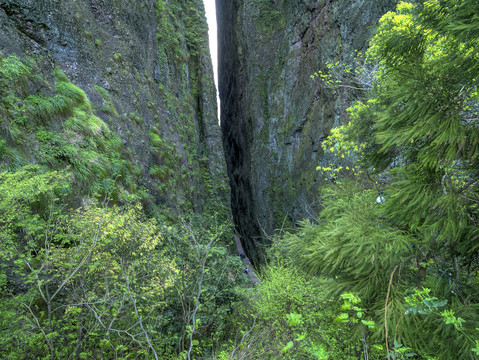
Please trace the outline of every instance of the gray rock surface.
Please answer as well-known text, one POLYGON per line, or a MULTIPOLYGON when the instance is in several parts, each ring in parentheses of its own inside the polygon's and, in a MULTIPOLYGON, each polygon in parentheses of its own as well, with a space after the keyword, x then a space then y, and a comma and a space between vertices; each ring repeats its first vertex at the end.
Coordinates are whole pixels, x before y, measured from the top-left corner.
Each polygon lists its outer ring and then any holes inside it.
POLYGON ((394 8, 395 0, 376 1, 364 0, 216 0, 219 32, 219 86, 221 102, 221 121, 225 153, 232 192, 232 208, 237 229, 242 236, 243 246, 254 263, 260 259, 264 236, 279 228, 293 226, 301 219, 312 216, 317 208, 317 188, 321 184, 315 167, 329 163, 322 151, 321 143, 332 127, 345 121, 347 107, 358 94, 346 88, 327 88, 309 77, 320 69, 325 70, 325 62, 350 64, 355 50, 364 50, 368 40, 373 33, 379 18, 386 12, 394 8))
MULTIPOLYGON (((216 96, 208 44, 207 26, 202 0, 174 1, 154 0, 0 0, 0 51, 5 57, 14 53, 21 59, 28 57, 37 63, 43 76, 50 79, 53 68, 58 67, 66 74, 71 82, 85 91, 100 117, 107 123, 110 129, 120 136, 124 144, 122 155, 140 169, 139 181, 153 196, 155 202, 168 205, 174 213, 190 208, 202 210, 206 197, 212 195, 225 206, 228 197, 220 130, 218 126, 216 96), (152 149, 151 132, 158 135, 168 147, 152 149), (160 179, 149 170, 155 165, 169 167, 160 179), (172 158, 166 163, 164 153, 172 158), (107 90, 103 95, 97 87, 107 90), (106 101, 104 94, 112 100, 106 101)), ((55 124, 53 118, 47 126, 54 130, 55 124)))

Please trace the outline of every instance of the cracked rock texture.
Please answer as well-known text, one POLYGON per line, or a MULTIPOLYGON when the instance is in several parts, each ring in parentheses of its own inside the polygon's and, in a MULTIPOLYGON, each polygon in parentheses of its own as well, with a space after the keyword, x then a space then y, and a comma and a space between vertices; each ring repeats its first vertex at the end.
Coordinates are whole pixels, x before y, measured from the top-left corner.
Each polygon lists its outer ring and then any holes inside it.
MULTIPOLYGON (((191 209, 202 210, 206 203, 206 197, 212 195, 217 203, 227 204, 227 185, 217 112, 216 96, 209 50, 206 19, 202 0, 0 0, 0 60, 14 54, 23 61, 28 59, 47 81, 46 87, 55 88, 55 83, 51 75, 55 67, 64 72, 70 82, 85 91, 96 113, 123 142, 121 156, 133 164, 139 185, 150 193, 152 201, 170 207, 172 214, 191 209)), ((55 132, 61 127, 60 120, 51 118, 43 125, 47 130, 55 132)), ((10 138, 3 127, 0 134, 11 149, 23 146, 10 138)), ((39 161, 24 145, 23 156, 33 162, 39 161)), ((47 95, 48 91, 32 88, 27 95, 47 95)), ((35 147, 34 133, 26 138, 35 147)))
POLYGON ((234 219, 246 252, 255 263, 261 259, 265 233, 270 235, 275 229, 292 226, 305 217, 311 217, 317 207, 317 192, 320 181, 315 168, 328 162, 320 144, 332 128, 345 120, 347 107, 357 95, 346 88, 329 89, 309 77, 319 69, 325 70, 325 62, 351 63, 354 50, 364 50, 381 16, 394 8, 396 1, 344 0, 216 0, 219 38, 219 85, 221 104, 221 121, 225 154, 232 193, 231 198, 234 219))

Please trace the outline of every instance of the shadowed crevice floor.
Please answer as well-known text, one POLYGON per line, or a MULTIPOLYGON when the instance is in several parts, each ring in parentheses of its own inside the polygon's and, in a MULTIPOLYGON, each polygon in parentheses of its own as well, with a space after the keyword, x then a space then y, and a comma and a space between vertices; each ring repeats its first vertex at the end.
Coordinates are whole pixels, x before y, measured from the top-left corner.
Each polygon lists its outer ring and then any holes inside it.
POLYGON ((255 284, 262 284, 256 275, 254 269, 251 265, 249 258, 245 255, 241 256, 242 254, 246 254, 241 243, 239 236, 235 234, 234 237, 236 248, 239 256, 240 256, 245 268, 245 272, 247 269, 247 274, 254 285, 255 284))

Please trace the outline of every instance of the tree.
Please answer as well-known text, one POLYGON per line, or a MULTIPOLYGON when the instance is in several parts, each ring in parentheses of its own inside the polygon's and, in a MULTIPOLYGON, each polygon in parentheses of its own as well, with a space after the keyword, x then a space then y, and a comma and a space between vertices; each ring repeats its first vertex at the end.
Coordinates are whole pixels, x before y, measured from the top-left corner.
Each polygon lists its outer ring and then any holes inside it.
POLYGON ((290 241, 291 254, 302 254, 301 264, 310 271, 329 278, 334 295, 349 289, 356 291, 374 313, 376 322, 385 329, 375 335, 385 336, 386 347, 400 340, 424 356, 436 354, 440 358, 474 358, 474 340, 477 336, 479 287, 474 275, 478 272, 479 242, 479 76, 479 6, 477 1, 432 0, 419 4, 400 2, 396 11, 385 14, 367 52, 368 61, 376 69, 371 88, 366 98, 350 107, 350 124, 331 134, 336 139, 331 146, 333 154, 345 144, 355 143, 363 178, 354 177, 352 186, 346 179, 335 176, 333 183, 325 193, 324 208, 318 220, 319 225, 304 225, 297 238, 290 241), (464 327, 452 325, 445 315, 433 317, 433 311, 426 311, 416 316, 404 315, 411 306, 405 299, 411 293, 424 287, 433 291, 426 303, 439 305, 433 297, 446 300, 450 310, 466 322, 464 327), (458 339, 453 345, 444 340, 450 335, 458 339), (421 331, 415 330, 413 324, 419 320, 421 331), (423 336, 427 328, 433 336, 423 336))
POLYGON ((14 173, 0 172, 0 190, 4 195, 0 200, 0 246, 2 278, 14 286, 5 287, 5 281, 1 285, 5 291, 0 298, 0 303, 10 310, 0 312, 0 354, 18 358, 29 357, 54 359, 74 357, 79 358, 93 357, 101 349, 102 355, 113 357, 128 354, 145 355, 152 352, 157 359, 156 347, 161 341, 152 338, 166 306, 165 295, 167 289, 173 286, 178 271, 173 261, 165 257, 162 238, 156 221, 145 217, 139 205, 130 205, 124 208, 109 206, 106 200, 100 205, 93 199, 88 200, 89 204, 75 211, 65 206, 68 202, 70 174, 63 172, 42 172, 38 166, 27 166, 14 173))
POLYGON ((397 228, 406 229, 422 242, 420 246, 446 249, 448 257, 454 259, 455 279, 458 288, 460 280, 457 262, 469 262, 477 255, 479 233, 477 228, 479 195, 479 65, 479 41, 477 37, 478 16, 468 17, 471 9, 478 9, 476 1, 429 1, 417 6, 401 1, 395 13, 388 13, 381 20, 379 28, 367 54, 379 64, 379 74, 369 101, 351 109, 352 117, 356 123, 351 126, 364 136, 358 139, 366 144, 364 166, 376 168, 376 173, 386 170, 390 179, 387 191, 390 201, 386 201, 385 206, 388 218, 397 228))

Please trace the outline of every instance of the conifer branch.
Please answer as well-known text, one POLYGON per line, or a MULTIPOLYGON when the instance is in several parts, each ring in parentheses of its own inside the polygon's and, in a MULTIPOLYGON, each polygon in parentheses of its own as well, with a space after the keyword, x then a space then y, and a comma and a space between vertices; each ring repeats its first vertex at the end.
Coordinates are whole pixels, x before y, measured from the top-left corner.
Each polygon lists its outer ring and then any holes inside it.
POLYGON ((460 194, 459 195, 459 196, 465 199, 479 204, 479 200, 470 198, 464 195, 460 194))
POLYGON ((476 179, 472 180, 466 184, 460 189, 458 191, 459 194, 463 192, 476 183, 479 182, 479 179, 476 179))

